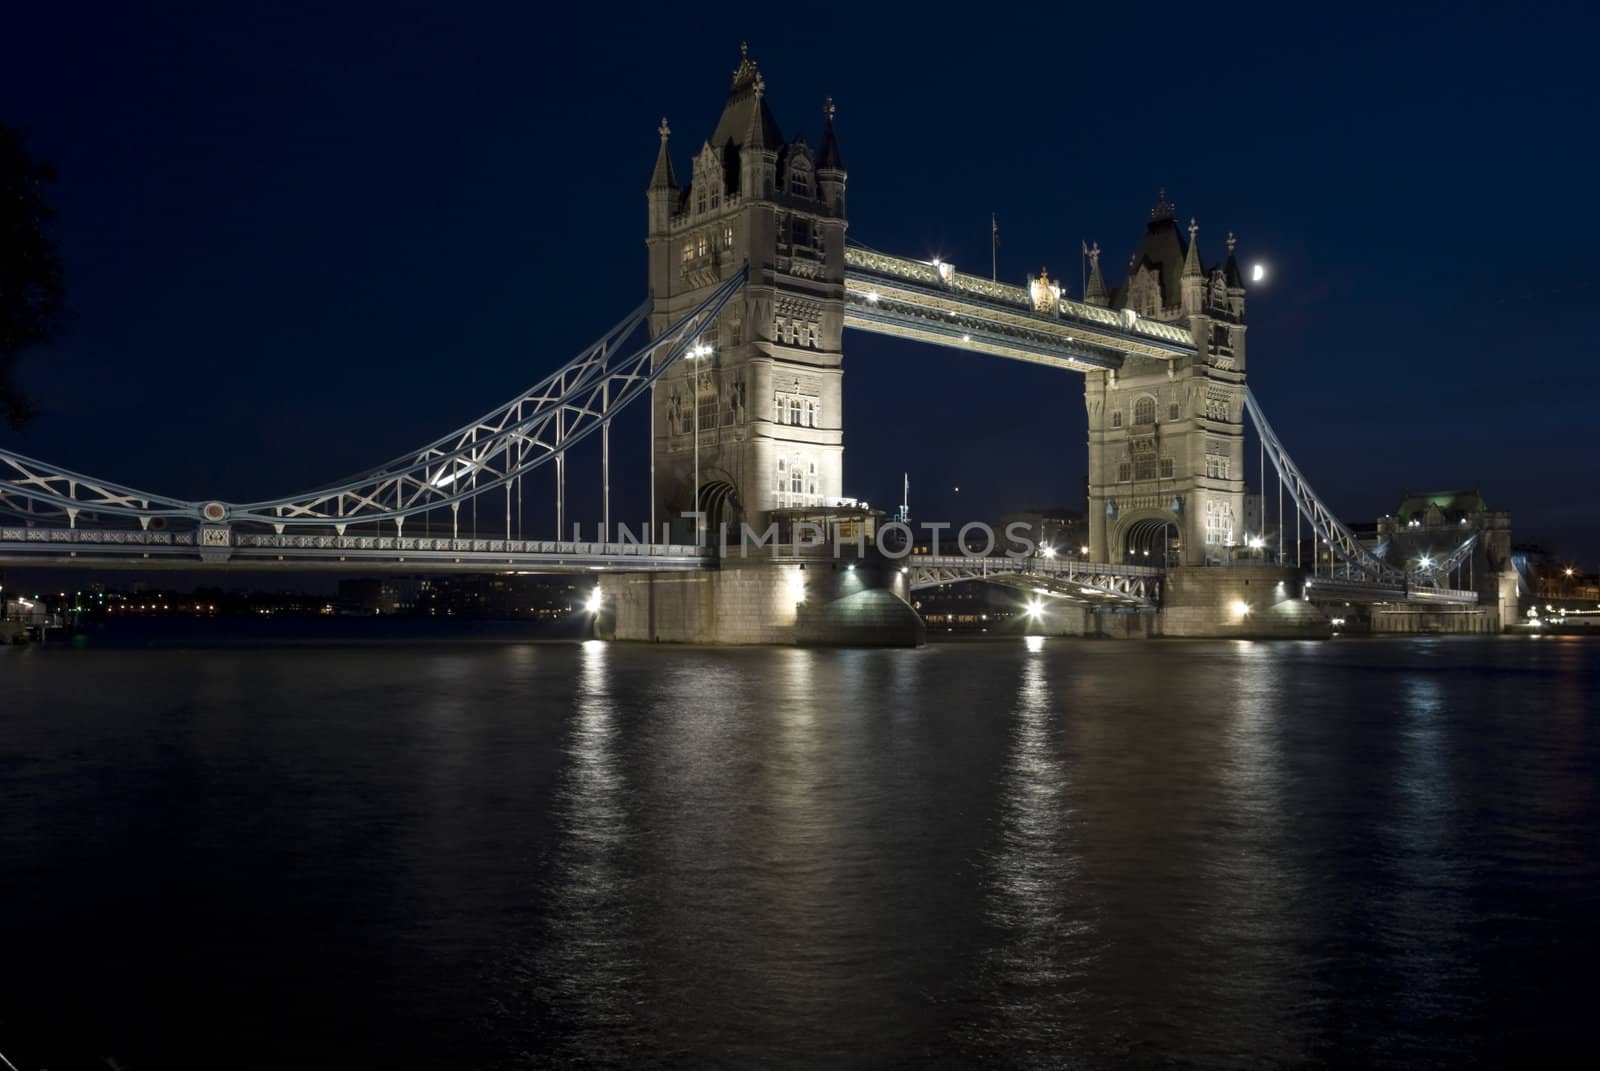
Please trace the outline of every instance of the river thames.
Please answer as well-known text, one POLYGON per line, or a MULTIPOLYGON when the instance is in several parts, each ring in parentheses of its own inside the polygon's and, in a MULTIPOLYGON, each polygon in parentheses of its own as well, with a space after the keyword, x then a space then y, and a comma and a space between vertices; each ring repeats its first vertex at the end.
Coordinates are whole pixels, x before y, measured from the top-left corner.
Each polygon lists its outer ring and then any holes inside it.
POLYGON ((1271 643, 1000 640, 881 651, 680 648, 568 643, 338 643, 0 649, 0 1051, 60 1070, 112 1054, 129 1067, 486 1067, 601 1065, 710 1067, 1448 1065, 1506 1062, 1590 1039, 1600 928, 1600 641, 1552 637, 1271 643))

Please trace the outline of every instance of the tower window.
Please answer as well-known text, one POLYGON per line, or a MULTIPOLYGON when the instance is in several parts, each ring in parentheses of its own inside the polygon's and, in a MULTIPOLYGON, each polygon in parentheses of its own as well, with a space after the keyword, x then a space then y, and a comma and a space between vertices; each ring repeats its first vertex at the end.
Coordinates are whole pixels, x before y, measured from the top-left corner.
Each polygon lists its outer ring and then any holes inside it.
POLYGON ((732 226, 725 226, 723 230, 722 243, 723 250, 731 250, 733 247, 733 230, 732 226))
POLYGON ((1122 426, 1122 414, 1120 408, 1113 411, 1111 415, 1111 427, 1118 428, 1122 426))
POLYGON ((1174 459, 1170 457, 1160 458, 1160 474, 1162 478, 1173 478, 1175 469, 1174 466, 1174 459))
POLYGON ((1154 424, 1156 407, 1154 399, 1148 396, 1143 396, 1136 400, 1134 408, 1134 425, 1141 425, 1154 424))
POLYGON ((1130 482, 1132 478, 1132 467, 1130 462, 1121 462, 1118 468, 1118 482, 1130 482))

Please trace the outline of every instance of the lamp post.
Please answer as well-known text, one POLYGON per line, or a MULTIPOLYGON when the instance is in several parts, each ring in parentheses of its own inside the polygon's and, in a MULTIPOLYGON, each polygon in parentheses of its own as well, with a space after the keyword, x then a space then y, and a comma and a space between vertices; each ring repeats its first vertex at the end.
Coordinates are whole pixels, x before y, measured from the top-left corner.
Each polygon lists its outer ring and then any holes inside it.
MULTIPOLYGON (((695 362, 691 404, 691 425, 694 439, 693 448, 693 478, 692 505, 695 527, 695 544, 698 548, 703 542, 703 520, 700 509, 699 492, 700 416, 701 409, 700 390, 701 371, 699 365, 695 362)), ((686 353, 694 362, 711 355, 714 349, 708 344, 698 341, 686 353)))

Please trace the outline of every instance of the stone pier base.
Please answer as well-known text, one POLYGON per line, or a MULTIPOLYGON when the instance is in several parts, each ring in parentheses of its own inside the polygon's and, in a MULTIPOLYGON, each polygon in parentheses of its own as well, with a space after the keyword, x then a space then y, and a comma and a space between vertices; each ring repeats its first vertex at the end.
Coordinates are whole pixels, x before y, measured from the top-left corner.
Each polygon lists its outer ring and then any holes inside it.
POLYGON ((599 638, 674 643, 869 646, 918 646, 925 642, 925 625, 906 600, 908 580, 897 564, 874 556, 848 562, 822 557, 725 559, 718 570, 699 573, 617 573, 600 577, 603 605, 595 626, 599 638))
POLYGON ((1220 567, 1182 567, 1169 570, 1163 589, 1160 634, 1168 637, 1299 638, 1326 638, 1332 635, 1331 621, 1319 608, 1304 600, 1304 574, 1297 569, 1266 565, 1236 565, 1220 567))

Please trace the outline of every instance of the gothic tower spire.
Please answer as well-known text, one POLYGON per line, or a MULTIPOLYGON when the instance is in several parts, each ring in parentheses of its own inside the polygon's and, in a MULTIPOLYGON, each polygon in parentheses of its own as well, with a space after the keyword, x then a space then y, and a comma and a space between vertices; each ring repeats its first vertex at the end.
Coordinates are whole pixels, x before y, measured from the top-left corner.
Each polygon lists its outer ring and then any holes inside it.
POLYGON ((1191 218, 1188 228, 1189 239, 1180 284, 1183 312, 1191 317, 1200 313, 1204 306, 1204 278, 1201 264, 1197 237, 1198 225, 1195 219, 1191 218))
POLYGON ((1107 304, 1107 293, 1100 265, 1100 248, 1097 241, 1091 246, 1085 245, 1084 252, 1089 259, 1090 268, 1084 297, 1085 303, 1103 306, 1107 304))
POLYGON ((660 144, 649 188, 654 189, 676 190, 678 187, 669 149, 669 137, 671 132, 666 117, 663 115, 658 130, 660 144))

